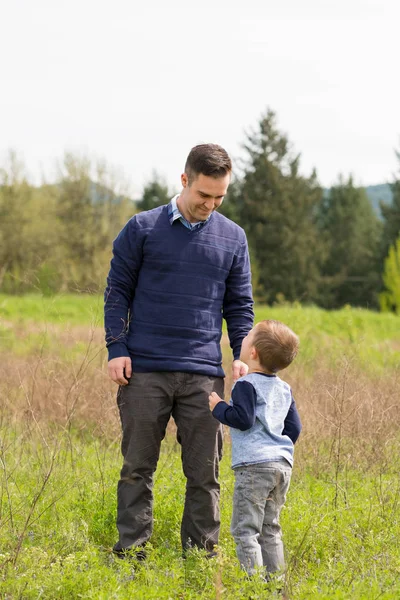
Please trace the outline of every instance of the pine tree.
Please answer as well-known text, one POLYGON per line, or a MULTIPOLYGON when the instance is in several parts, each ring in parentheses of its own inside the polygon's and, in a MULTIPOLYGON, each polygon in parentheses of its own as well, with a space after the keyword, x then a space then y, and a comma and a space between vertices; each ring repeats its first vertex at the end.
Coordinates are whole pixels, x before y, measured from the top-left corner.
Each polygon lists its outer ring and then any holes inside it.
POLYGON ((338 184, 332 187, 324 201, 321 219, 322 232, 327 242, 327 256, 323 268, 323 274, 325 281, 325 292, 323 304, 329 308, 338 307, 347 304, 369 307, 377 307, 377 293, 379 289, 379 242, 381 231, 381 225, 363 188, 355 187, 350 176, 346 182, 341 177, 338 184))
POLYGON ((382 240, 382 256, 387 257, 389 247, 395 243, 400 234, 400 152, 396 152, 396 155, 399 162, 399 176, 391 185, 393 199, 390 205, 381 202, 381 210, 384 221, 384 226, 382 240))
POLYGON ((144 188, 142 197, 137 206, 140 211, 149 210, 168 203, 172 195, 169 191, 167 186, 163 179, 159 176, 157 172, 154 172, 151 180, 148 182, 144 188))
POLYGON ((277 129, 275 114, 269 109, 259 122, 257 131, 249 134, 244 145, 247 157, 240 182, 236 187, 233 198, 235 207, 231 209, 237 216, 238 223, 245 229, 258 278, 257 294, 260 299, 271 303, 280 298, 290 301, 299 300, 305 302, 315 301, 318 297, 319 275, 319 264, 323 254, 317 228, 318 207, 322 199, 322 192, 314 172, 309 178, 299 174, 299 157, 292 154, 287 137, 277 129))

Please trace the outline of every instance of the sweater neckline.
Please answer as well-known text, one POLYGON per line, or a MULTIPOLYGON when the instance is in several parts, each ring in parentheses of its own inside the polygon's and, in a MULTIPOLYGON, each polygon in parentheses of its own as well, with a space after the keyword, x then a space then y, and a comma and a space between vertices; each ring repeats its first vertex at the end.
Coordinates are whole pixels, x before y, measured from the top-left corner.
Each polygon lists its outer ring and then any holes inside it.
POLYGON ((169 203, 168 205, 167 203, 165 212, 167 220, 168 220, 168 224, 171 228, 175 226, 176 226, 177 221, 179 223, 180 227, 187 231, 188 234, 195 234, 199 233, 205 229, 209 224, 212 220, 214 216, 214 212, 210 215, 206 221, 200 226, 202 227, 197 227, 193 229, 189 229, 182 223, 180 219, 176 219, 173 223, 171 223, 169 218, 168 209, 169 203))

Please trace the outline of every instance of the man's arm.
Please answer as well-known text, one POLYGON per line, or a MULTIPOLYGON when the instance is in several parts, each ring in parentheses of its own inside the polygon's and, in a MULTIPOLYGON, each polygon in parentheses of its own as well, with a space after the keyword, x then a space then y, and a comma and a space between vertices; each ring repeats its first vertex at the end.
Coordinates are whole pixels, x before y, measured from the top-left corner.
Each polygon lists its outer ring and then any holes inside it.
POLYGON ((246 381, 238 381, 232 391, 232 406, 229 405, 214 393, 209 397, 210 408, 214 417, 222 423, 231 427, 244 431, 251 428, 254 425, 256 417, 256 406, 257 398, 255 389, 252 384, 246 381))
MULTIPOLYGON (((243 231, 242 232, 242 237, 238 251, 234 258, 231 269, 226 281, 226 289, 223 304, 223 316, 226 321, 230 343, 235 361, 239 360, 241 345, 243 339, 253 326, 254 317, 251 278, 250 261, 246 237, 243 231)), ((232 375, 236 376, 235 371, 232 375)))
POLYGON ((111 261, 111 266, 107 280, 107 285, 104 296, 104 316, 106 336, 106 341, 109 357, 109 373, 111 378, 122 385, 127 383, 124 374, 129 377, 131 373, 131 365, 126 340, 130 307, 135 291, 138 275, 142 260, 142 248, 138 233, 137 219, 133 217, 124 227, 114 242, 113 247, 113 257, 111 261))
POLYGON ((300 418, 295 402, 292 395, 292 402, 290 406, 289 410, 284 422, 284 428, 282 434, 288 436, 294 444, 297 440, 300 434, 302 427, 300 418))

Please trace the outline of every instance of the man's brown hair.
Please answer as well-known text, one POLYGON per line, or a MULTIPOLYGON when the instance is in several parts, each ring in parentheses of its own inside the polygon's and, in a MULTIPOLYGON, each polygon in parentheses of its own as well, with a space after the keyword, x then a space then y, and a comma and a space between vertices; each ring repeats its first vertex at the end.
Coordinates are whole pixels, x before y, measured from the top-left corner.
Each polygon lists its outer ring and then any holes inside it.
POLYGON ((260 364, 267 370, 274 373, 287 367, 293 361, 297 354, 299 347, 299 338, 287 325, 275 320, 264 320, 257 324, 254 331, 253 344, 257 351, 260 364))
POLYGON ((187 158, 185 166, 185 173, 188 175, 189 185, 201 174, 217 178, 223 177, 232 172, 232 165, 231 160, 227 152, 220 146, 216 144, 201 144, 192 148, 187 158))

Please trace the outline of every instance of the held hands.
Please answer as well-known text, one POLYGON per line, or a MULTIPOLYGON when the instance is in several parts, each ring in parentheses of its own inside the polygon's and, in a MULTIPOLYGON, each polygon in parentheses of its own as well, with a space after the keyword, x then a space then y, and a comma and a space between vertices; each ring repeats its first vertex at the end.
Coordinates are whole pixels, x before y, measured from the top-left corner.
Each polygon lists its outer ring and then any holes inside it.
POLYGON ((232 372, 233 380, 235 381, 241 377, 247 375, 248 371, 248 365, 240 360, 234 360, 232 364, 232 372))
POLYGON ((219 396, 216 392, 212 392, 209 396, 209 407, 212 412, 214 408, 219 402, 224 401, 223 399, 219 397, 219 396))
POLYGON ((118 357, 113 359, 108 362, 108 373, 111 379, 116 383, 122 386, 128 385, 128 380, 132 374, 132 365, 130 357, 118 357))

